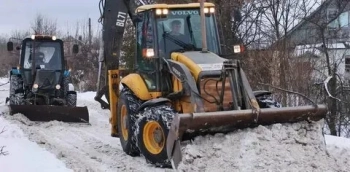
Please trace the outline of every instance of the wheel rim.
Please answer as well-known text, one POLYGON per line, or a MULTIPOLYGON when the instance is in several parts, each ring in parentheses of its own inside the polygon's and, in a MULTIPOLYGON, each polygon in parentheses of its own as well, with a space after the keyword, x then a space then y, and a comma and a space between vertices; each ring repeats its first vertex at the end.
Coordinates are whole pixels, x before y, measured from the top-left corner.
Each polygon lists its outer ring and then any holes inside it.
POLYGON ((163 130, 159 123, 155 121, 148 121, 144 127, 143 134, 143 139, 145 147, 150 153, 154 154, 158 154, 163 150, 165 143, 165 138, 163 130))
POLYGON ((122 105, 121 112, 121 125, 122 135, 124 140, 128 140, 128 135, 127 120, 127 110, 125 105, 122 105))

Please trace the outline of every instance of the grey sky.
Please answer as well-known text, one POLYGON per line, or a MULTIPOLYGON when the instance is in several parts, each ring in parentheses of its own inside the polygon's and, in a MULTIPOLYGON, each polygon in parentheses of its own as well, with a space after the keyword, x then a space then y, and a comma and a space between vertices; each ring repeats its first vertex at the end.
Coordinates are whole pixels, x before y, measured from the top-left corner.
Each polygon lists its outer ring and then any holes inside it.
POLYGON ((89 16, 91 19, 93 28, 96 32, 97 27, 100 27, 100 25, 97 21, 100 15, 98 4, 99 4, 99 0, 0 0, 0 35, 10 35, 13 30, 28 30, 35 17, 39 13, 50 19, 57 21, 57 24, 60 30, 66 31, 67 26, 72 27, 76 26, 77 21, 81 22, 85 20, 87 23, 89 16))

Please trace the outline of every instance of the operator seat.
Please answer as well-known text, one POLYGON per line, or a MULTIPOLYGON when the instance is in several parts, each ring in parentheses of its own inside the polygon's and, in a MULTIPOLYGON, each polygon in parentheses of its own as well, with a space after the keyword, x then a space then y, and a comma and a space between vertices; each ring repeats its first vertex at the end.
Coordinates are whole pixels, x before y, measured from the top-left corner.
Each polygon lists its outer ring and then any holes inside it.
MULTIPOLYGON (((35 64, 37 68, 38 66, 46 64, 44 61, 45 57, 45 54, 41 52, 36 52, 35 55, 35 64)), ((32 55, 31 53, 28 59, 28 61, 32 66, 31 62, 32 64, 32 55)))

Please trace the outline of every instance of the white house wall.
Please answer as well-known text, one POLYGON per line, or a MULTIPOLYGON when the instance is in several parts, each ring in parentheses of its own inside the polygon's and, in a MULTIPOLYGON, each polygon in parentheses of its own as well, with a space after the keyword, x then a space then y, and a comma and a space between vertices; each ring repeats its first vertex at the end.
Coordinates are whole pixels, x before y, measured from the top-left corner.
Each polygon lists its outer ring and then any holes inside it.
MULTIPOLYGON (((348 85, 348 84, 350 80, 350 72, 346 71, 345 64, 345 58, 348 56, 350 59, 350 49, 345 47, 344 44, 333 44, 329 46, 328 55, 329 53, 331 67, 333 68, 335 63, 337 66, 337 72, 339 76, 341 76, 342 80, 348 85)), ((309 52, 317 56, 318 56, 318 58, 314 58, 315 60, 316 65, 316 69, 313 75, 313 77, 317 80, 323 80, 327 78, 328 74, 328 70, 327 66, 326 55, 319 50, 314 47, 320 47, 317 45, 305 45, 303 46, 298 46, 295 51, 294 55, 298 56, 302 55, 307 52, 309 52)))

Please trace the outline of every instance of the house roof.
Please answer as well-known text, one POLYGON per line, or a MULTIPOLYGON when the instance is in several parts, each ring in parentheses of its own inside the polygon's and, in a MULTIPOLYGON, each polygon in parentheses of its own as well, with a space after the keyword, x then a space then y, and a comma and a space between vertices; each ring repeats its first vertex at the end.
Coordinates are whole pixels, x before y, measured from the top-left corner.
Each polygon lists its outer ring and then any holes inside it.
POLYGON ((303 19, 295 26, 289 31, 288 31, 286 35, 285 35, 279 40, 272 44, 271 47, 275 47, 274 46, 279 44, 279 42, 290 36, 295 33, 295 31, 299 30, 300 29, 305 25, 308 24, 308 20, 313 18, 316 15, 323 9, 329 5, 333 0, 325 0, 322 4, 309 15, 307 16, 303 19))
POLYGON ((301 22, 300 22, 289 31, 288 31, 286 35, 287 37, 292 34, 297 30, 299 29, 306 24, 307 24, 308 19, 312 19, 317 14, 325 7, 326 7, 334 0, 325 0, 321 5, 308 16, 301 20, 301 22))

